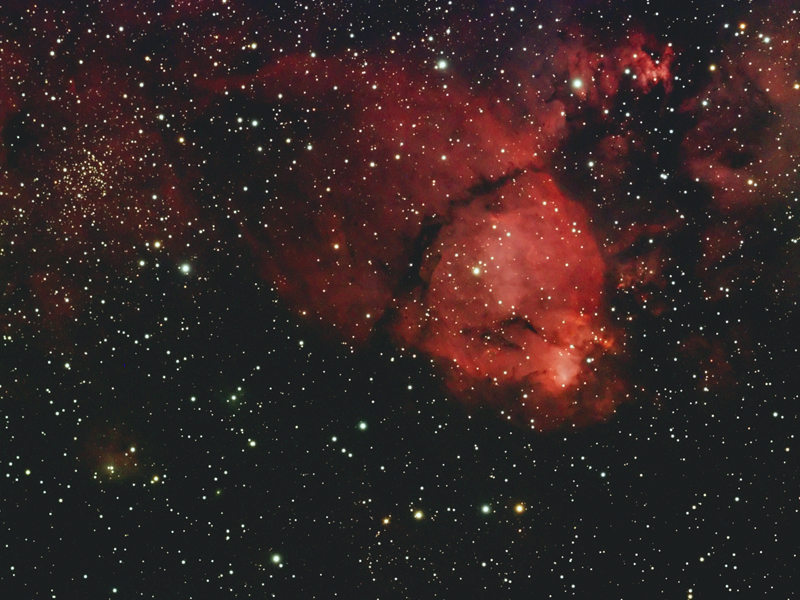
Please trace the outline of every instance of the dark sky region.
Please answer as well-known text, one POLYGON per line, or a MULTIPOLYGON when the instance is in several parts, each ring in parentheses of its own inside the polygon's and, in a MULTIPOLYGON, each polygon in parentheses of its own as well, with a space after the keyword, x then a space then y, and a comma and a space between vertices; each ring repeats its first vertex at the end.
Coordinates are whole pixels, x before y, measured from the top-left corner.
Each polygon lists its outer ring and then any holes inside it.
POLYGON ((0 11, 0 396, 2 483, 0 498, 0 588, 4 598, 496 599, 501 598, 789 598, 798 584, 796 527, 800 506, 797 433, 800 270, 800 6, 788 1, 356 1, 262 2, 243 0, 71 2, 10 0, 0 11))

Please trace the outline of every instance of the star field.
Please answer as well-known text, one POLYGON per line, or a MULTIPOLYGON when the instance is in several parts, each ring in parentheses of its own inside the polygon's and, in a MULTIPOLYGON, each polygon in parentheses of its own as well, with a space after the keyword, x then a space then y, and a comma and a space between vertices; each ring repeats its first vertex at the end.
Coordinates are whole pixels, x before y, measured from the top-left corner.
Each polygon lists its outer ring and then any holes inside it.
POLYGON ((800 9, 787 2, 446 2, 259 3, 251 0, 38 2, 12 0, 0 15, 0 474, 0 586, 8 598, 646 598, 793 597, 799 548, 791 532, 800 512, 797 436, 800 152, 800 9))

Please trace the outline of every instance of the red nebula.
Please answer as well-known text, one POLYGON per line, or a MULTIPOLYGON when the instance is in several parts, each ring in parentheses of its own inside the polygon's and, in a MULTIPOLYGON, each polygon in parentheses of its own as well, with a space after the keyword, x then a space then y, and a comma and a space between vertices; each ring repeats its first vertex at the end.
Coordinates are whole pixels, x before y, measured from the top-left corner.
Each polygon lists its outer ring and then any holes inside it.
POLYGON ((313 112, 324 103, 333 127, 296 141, 287 134, 286 143, 299 145, 290 167, 276 173, 270 184, 281 190, 280 204, 266 202, 245 234, 264 274, 299 315, 316 320, 353 344, 365 343, 382 322, 404 347, 424 351, 443 369, 448 389, 460 398, 497 401, 523 421, 543 429, 568 420, 593 420, 607 416, 624 395, 616 375, 597 376, 615 336, 604 321, 605 263, 580 205, 566 196, 544 171, 560 136, 567 135, 561 101, 549 105, 531 96, 522 103, 537 111, 522 119, 509 106, 473 92, 455 76, 444 74, 436 86, 399 64, 343 59, 314 59, 290 56, 266 67, 250 78, 234 77, 202 82, 212 93, 245 88, 247 94, 313 112))
MULTIPOLYGON (((627 339, 647 347, 651 339, 629 324, 641 313, 657 319, 683 307, 687 287, 670 277, 692 271, 704 287, 703 302, 724 301, 747 268, 761 273, 762 257, 747 262, 756 222, 746 231, 755 204, 789 205, 797 187, 800 132, 798 17, 778 2, 753 17, 762 34, 743 26, 701 68, 711 81, 695 95, 697 57, 677 60, 673 45, 632 25, 622 38, 579 18, 555 19, 551 27, 522 30, 513 45, 498 35, 496 58, 479 20, 464 19, 458 33, 436 49, 393 35, 391 44, 323 41, 336 30, 310 17, 301 41, 268 14, 206 13, 213 3, 177 0, 157 18, 127 0, 113 6, 121 26, 82 30, 64 13, 64 35, 50 39, 58 25, 46 9, 24 10, 33 27, 10 34, 0 49, 0 238, 5 305, 0 328, 52 346, 57 333, 95 325, 94 304, 153 277, 170 262, 213 257, 212 251, 243 238, 260 270, 291 310, 352 345, 368 344, 377 330, 388 332, 403 349, 423 352, 437 363, 453 396, 474 403, 491 404, 537 428, 603 419, 629 394, 619 357, 627 339), (607 291, 636 308, 624 316, 627 338, 609 325, 607 291), (703 256, 687 265, 675 239, 698 243, 703 256), (710 208, 690 205, 698 186, 709 192, 710 208), (670 116, 680 104, 683 118, 670 116)), ((698 343, 686 356, 709 361, 707 380, 726 381, 722 350, 698 343)), ((791 287, 791 263, 776 277, 791 287)))
POLYGON ((286 145, 300 148, 291 167, 278 172, 270 183, 280 190, 280 215, 273 203, 266 203, 257 218, 267 225, 246 234, 264 274, 297 312, 336 330, 342 338, 363 343, 390 304, 399 282, 405 277, 412 248, 427 219, 447 213, 451 204, 469 196, 472 187, 539 163, 543 147, 541 134, 530 124, 519 127, 504 105, 474 95, 453 76, 443 75, 443 83, 433 87, 398 64, 386 63, 365 66, 350 59, 313 59, 290 56, 266 67, 250 79, 235 77, 203 82, 203 87, 216 91, 246 87, 259 99, 278 99, 277 106, 301 107, 312 112, 324 103, 332 126, 299 139, 287 134, 286 145))
POLYGON ((427 252, 421 271, 423 284, 401 303, 397 334, 401 339, 435 357, 446 372, 448 388, 464 396, 478 390, 484 398, 501 398, 512 413, 537 427, 546 427, 579 413, 602 417, 616 404, 596 378, 593 363, 614 342, 602 315, 605 262, 588 228, 585 212, 578 204, 566 198, 548 175, 528 173, 517 178, 487 200, 484 196, 454 211, 453 217, 427 252))

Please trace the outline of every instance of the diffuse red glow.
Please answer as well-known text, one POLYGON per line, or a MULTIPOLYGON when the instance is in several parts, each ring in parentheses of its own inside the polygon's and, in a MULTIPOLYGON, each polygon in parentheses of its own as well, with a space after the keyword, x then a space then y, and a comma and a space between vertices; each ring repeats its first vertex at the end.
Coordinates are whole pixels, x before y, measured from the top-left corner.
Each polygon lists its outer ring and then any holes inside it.
MULTIPOLYGON (((604 263, 596 243, 589 232, 584 211, 562 194, 549 176, 537 173, 522 175, 488 198, 482 197, 457 210, 427 254, 422 268, 423 282, 409 297, 400 301, 400 319, 395 331, 402 341, 435 356, 446 372, 448 388, 462 395, 480 390, 487 398, 498 397, 510 408, 509 397, 517 396, 517 416, 541 425, 550 424, 587 407, 576 405, 576 393, 593 379, 594 361, 613 344, 613 336, 602 315, 603 307, 604 263), (557 415, 542 413, 542 405, 560 401, 565 405, 557 415)), ((603 394, 596 395, 604 399, 602 413, 611 407, 603 394)))
MULTIPOLYGON (((104 289, 157 263, 152 253, 182 261, 215 231, 232 227, 250 248, 260 271, 293 310, 351 344, 367 344, 378 326, 402 347, 425 353, 437 363, 452 394, 471 403, 489 403, 538 428, 605 418, 628 396, 630 385, 619 366, 627 338, 610 324, 607 293, 628 293, 640 311, 656 318, 675 308, 664 297, 670 288, 664 275, 671 248, 658 242, 687 225, 668 187, 653 188, 640 172, 652 172, 657 185, 679 178, 704 186, 720 214, 786 198, 797 185, 796 158, 800 145, 795 21, 762 19, 774 41, 739 31, 714 69, 711 83, 681 108, 697 122, 681 131, 645 131, 634 104, 648 93, 647 109, 661 119, 676 85, 676 49, 667 41, 635 30, 618 42, 602 43, 590 31, 564 23, 530 41, 537 51, 506 55, 472 80, 469 70, 419 60, 419 55, 348 50, 323 56, 263 48, 255 33, 262 26, 203 20, 188 39, 176 29, 174 55, 165 56, 161 45, 132 52, 129 70, 112 57, 125 47, 127 32, 79 36, 71 53, 40 47, 45 73, 32 68, 35 51, 8 41, 0 65, 0 122, 7 140, 0 150, 0 231, 8 241, 3 259, 26 268, 6 268, 7 310, 1 323, 9 330, 80 324, 83 308, 104 289), (662 161, 656 144, 673 144, 672 135, 683 135, 681 166, 662 161), (600 198, 602 207, 619 208, 620 222, 592 222, 585 209, 605 219, 591 204, 600 198), (568 188, 563 174, 591 174, 591 183, 568 188), (626 195, 634 183, 653 195, 626 195), (222 140, 234 158, 215 155, 222 140), (209 205, 207 231, 196 225, 209 205)), ((732 267, 716 268, 742 245, 738 221, 713 215, 706 225, 696 225, 704 257, 692 263, 711 303, 726 295, 732 267)), ((204 7, 179 1, 159 28, 202 14, 204 7)), ((152 26, 129 6, 131 28, 152 26)))
MULTIPOLYGON (((624 396, 624 384, 615 376, 597 377, 605 354, 618 352, 620 332, 613 332, 607 322, 604 298, 605 264, 582 207, 562 192, 546 170, 559 137, 567 134, 563 111, 554 113, 552 104, 537 100, 541 106, 529 121, 515 117, 507 106, 470 92, 452 75, 445 85, 432 85, 391 63, 356 70, 349 60, 289 59, 264 69, 246 87, 289 104, 315 106, 321 96, 340 123, 335 129, 296 143, 308 146, 276 187, 297 192, 282 199, 293 211, 275 221, 267 206, 261 217, 269 227, 248 233, 248 240, 260 260, 263 272, 299 314, 317 319, 354 343, 364 342, 389 308, 393 308, 390 330, 402 346, 424 351, 438 363, 450 392, 464 399, 498 403, 522 421, 544 429, 570 419, 589 420, 606 417, 624 396), (431 220, 438 226, 416 267, 413 255, 431 220), (409 275, 420 283, 407 289, 409 275)), ((227 86, 242 87, 241 79, 203 84, 219 92, 227 86)))

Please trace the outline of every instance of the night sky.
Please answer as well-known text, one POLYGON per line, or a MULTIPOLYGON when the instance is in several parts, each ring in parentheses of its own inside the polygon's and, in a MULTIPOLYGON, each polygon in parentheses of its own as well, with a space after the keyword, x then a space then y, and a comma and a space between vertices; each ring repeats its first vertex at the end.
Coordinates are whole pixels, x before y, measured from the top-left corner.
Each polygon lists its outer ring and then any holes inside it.
POLYGON ((800 322, 800 4, 783 1, 574 0, 515 3, 496 0, 367 1, 127 0, 76 2, 4 0, 0 16, 0 543, 0 596, 7 598, 501 599, 506 598, 790 598, 799 581, 800 466, 797 460, 800 322))

